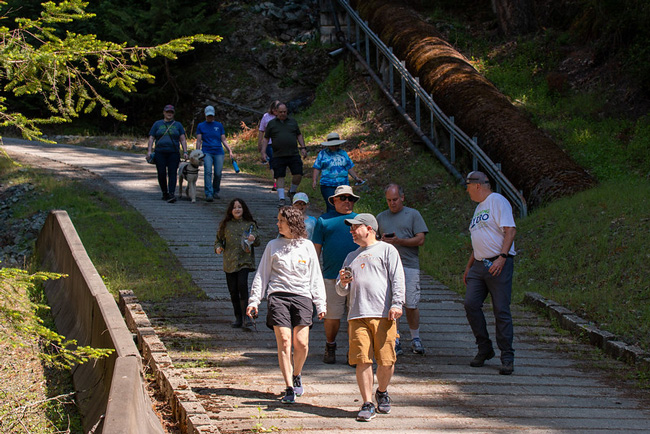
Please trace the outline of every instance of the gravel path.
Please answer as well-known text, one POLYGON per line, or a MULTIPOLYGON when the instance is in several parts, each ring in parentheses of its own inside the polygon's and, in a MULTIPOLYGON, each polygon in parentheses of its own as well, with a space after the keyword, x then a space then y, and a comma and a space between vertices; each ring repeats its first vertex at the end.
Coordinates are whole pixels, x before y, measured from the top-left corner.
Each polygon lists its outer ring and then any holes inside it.
MULTIPOLYGON (((311 333, 311 352, 303 372, 306 394, 293 406, 279 404, 283 386, 272 332, 260 323, 257 333, 230 329, 231 308, 219 259, 211 250, 217 225, 228 201, 236 195, 246 199, 263 230, 263 245, 274 236, 277 196, 270 193, 268 181, 226 171, 223 182, 223 199, 209 204, 200 199, 194 204, 183 201, 172 204, 162 203, 155 179, 155 167, 145 164, 143 156, 103 150, 60 145, 43 145, 5 139, 5 148, 9 154, 31 154, 84 168, 102 177, 149 221, 209 297, 209 301, 189 301, 144 306, 158 333, 167 347, 176 369, 185 377, 213 422, 210 432, 233 433, 265 431, 351 433, 404 432, 611 433, 650 432, 648 393, 625 387, 623 378, 617 383, 611 382, 611 374, 626 371, 618 362, 600 358, 593 349, 557 332, 538 315, 514 306, 516 363, 513 376, 498 376, 498 359, 491 360, 482 368, 472 368, 467 365, 476 351, 459 296, 428 276, 423 276, 421 309, 423 342, 427 348, 426 357, 408 353, 399 358, 390 391, 394 406, 390 415, 380 415, 368 424, 353 420, 360 405, 354 370, 345 364, 345 327, 340 337, 337 365, 326 365, 321 362, 324 340, 322 323, 315 324, 311 333)), ((409 334, 404 320, 401 328, 404 336, 409 334)))

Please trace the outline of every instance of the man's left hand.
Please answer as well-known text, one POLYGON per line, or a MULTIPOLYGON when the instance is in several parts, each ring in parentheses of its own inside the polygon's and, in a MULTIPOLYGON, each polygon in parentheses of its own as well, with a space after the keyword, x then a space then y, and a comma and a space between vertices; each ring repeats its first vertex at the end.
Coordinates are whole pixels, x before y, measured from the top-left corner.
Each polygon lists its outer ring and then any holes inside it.
POLYGON ((303 158, 306 158, 308 154, 306 148, 300 150, 300 153, 303 158))
POLYGON ((402 309, 394 307, 392 307, 389 311, 388 315, 388 319, 391 320, 395 320, 399 319, 402 315, 402 309))
POLYGON ((506 260, 506 259, 500 256, 495 260, 494 261, 492 265, 489 269, 488 272, 494 276, 498 276, 501 272, 505 264, 506 260))

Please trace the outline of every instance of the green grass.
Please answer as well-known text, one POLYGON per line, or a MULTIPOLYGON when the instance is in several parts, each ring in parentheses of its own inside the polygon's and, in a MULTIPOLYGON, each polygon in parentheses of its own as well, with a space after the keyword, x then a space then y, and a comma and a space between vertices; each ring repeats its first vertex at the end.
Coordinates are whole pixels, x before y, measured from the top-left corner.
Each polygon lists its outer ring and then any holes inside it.
POLYGON ((192 282, 189 273, 182 268, 166 244, 136 210, 109 194, 99 189, 94 189, 78 181, 58 177, 46 171, 17 166, 4 157, 0 159, 0 184, 15 184, 30 183, 35 187, 36 195, 26 195, 24 200, 12 206, 12 219, 27 218, 40 210, 63 209, 67 211, 90 257, 110 292, 115 295, 120 289, 131 289, 141 300, 156 301, 183 296, 199 296, 204 293, 192 282))

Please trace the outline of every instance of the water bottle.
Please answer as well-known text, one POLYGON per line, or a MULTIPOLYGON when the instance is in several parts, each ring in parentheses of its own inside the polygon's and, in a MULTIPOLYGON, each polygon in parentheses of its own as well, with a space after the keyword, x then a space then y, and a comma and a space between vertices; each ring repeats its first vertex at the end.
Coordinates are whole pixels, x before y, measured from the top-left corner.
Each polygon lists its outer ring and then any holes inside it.
POLYGON ((239 173, 240 171, 240 169, 235 159, 233 157, 232 162, 235 173, 239 173))
POLYGON ((482 261, 485 267, 489 270, 490 268, 493 264, 493 262, 487 259, 483 259, 482 261))

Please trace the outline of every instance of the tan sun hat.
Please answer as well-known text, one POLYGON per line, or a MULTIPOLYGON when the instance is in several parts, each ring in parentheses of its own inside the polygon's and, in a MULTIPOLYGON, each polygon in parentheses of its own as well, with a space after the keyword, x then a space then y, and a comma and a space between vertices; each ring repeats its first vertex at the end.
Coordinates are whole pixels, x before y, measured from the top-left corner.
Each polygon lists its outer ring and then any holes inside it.
POLYGON ((329 197, 328 200, 330 204, 334 205, 333 200, 334 197, 345 195, 349 195, 353 197, 355 199, 354 202, 356 202, 360 197, 354 194, 352 187, 348 185, 341 185, 336 188, 335 193, 335 194, 329 197))
POLYGON ((328 134, 326 138, 326 141, 321 143, 322 146, 333 146, 340 145, 347 142, 345 141, 347 140, 341 140, 339 134, 335 132, 331 132, 333 133, 328 134))

